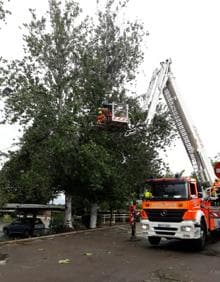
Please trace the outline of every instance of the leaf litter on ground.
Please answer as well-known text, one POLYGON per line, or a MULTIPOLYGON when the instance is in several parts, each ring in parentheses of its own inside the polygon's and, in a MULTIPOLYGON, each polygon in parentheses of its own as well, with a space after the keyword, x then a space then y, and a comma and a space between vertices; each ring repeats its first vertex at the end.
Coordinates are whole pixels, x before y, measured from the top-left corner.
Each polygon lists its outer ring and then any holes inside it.
POLYGON ((66 258, 67 259, 62 259, 58 260, 58 263, 61 264, 67 264, 71 263, 71 260, 66 258))

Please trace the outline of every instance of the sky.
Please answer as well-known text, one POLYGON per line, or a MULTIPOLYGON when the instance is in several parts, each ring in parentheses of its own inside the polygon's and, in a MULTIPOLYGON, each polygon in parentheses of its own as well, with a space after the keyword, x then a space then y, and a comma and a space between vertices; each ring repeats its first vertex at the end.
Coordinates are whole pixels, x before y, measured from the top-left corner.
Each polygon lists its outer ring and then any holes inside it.
MULTIPOLYGON (((214 158, 220 151, 218 136, 218 125, 220 97, 220 74, 219 70, 220 62, 220 40, 219 33, 220 21, 219 12, 220 4, 219 0, 186 0, 182 1, 172 0, 130 0, 129 8, 124 16, 129 19, 137 19, 143 22, 146 29, 149 33, 145 48, 145 59, 141 69, 139 83, 137 87, 138 95, 146 92, 152 73, 155 68, 160 66, 160 62, 170 58, 172 59, 172 68, 180 94, 184 100, 190 114, 192 120, 197 129, 205 147, 208 157, 214 158)), ((9 5, 12 15, 7 17, 7 25, 2 25, 0 32, 1 43, 0 46, 0 56, 7 58, 20 58, 22 55, 22 32, 19 28, 23 22, 27 22, 30 18, 28 12, 28 8, 36 8, 40 14, 46 11, 47 5, 47 0, 11 0, 9 5)), ((172 171, 177 172, 185 169, 185 174, 191 174, 192 168, 182 144, 181 141, 177 141, 175 146, 170 149, 164 157, 169 163, 172 171)), ((17 127, 0 125, 0 150, 4 151, 11 147, 14 138, 17 138, 18 134, 17 127)), ((80 0, 79 2, 82 7, 88 14, 92 14, 95 10, 96 4, 96 0, 80 0)))

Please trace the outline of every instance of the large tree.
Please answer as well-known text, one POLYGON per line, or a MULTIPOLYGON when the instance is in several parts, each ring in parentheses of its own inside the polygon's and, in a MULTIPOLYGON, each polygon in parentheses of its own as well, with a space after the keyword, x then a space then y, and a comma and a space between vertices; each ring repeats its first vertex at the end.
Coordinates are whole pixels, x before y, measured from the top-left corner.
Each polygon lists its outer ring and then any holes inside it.
MULTIPOLYGON (((42 188, 43 192, 38 194, 46 201, 49 195, 58 191, 65 191, 68 200, 73 195, 84 195, 92 205, 108 200, 112 204, 116 199, 125 197, 127 193, 139 188, 144 177, 150 174, 160 174, 162 166, 159 158, 157 149, 167 145, 172 128, 167 121, 166 112, 160 110, 155 118, 153 126, 147 130, 145 123, 146 112, 141 109, 136 99, 129 96, 129 84, 135 79, 138 68, 143 59, 142 42, 147 34, 138 22, 123 22, 119 17, 121 9, 125 8, 127 1, 122 1, 117 5, 114 0, 106 0, 104 8, 98 10, 96 22, 88 18, 82 19, 79 6, 75 1, 66 1, 63 9, 59 1, 49 0, 49 14, 39 19, 33 10, 31 23, 25 24, 26 30, 24 37, 24 59, 10 62, 2 69, 2 98, 5 103, 5 119, 11 123, 18 122, 23 126, 24 134, 21 140, 20 151, 14 154, 4 168, 4 179, 15 187, 19 182, 19 189, 34 191, 42 188), (101 131, 96 127, 95 120, 97 109, 106 98, 109 102, 128 103, 130 107, 130 117, 133 133, 128 135, 123 131, 101 131), (10 175, 10 171, 14 173, 14 183, 10 175), (21 161, 23 170, 18 169, 21 161)), ((71 223, 70 213, 67 213, 66 221, 71 223)), ((71 201, 67 201, 67 206, 71 208, 71 201)))
MULTIPOLYGON (((86 35, 86 26, 85 22, 76 22, 81 11, 77 3, 73 1, 69 1, 65 3, 65 7, 62 13, 61 4, 54 0, 49 1, 49 11, 47 15, 38 19, 34 11, 31 9, 32 19, 29 24, 25 24, 26 32, 23 37, 24 41, 24 56, 22 60, 17 60, 10 62, 4 70, 2 82, 2 87, 5 88, 2 92, 2 96, 5 103, 5 120, 12 123, 18 122, 23 126, 24 132, 24 136, 21 141, 32 146, 37 142, 37 147, 45 153, 45 159, 49 160, 48 168, 56 166, 57 171, 63 172, 62 183, 55 183, 60 189, 68 193, 70 189, 69 178, 73 175, 72 171, 73 167, 68 161, 76 149, 79 125, 78 120, 81 109, 81 100, 79 82, 79 69, 80 49, 83 48, 86 35), (45 143, 51 147, 48 155, 44 148, 45 143), (27 141, 32 139, 32 144, 27 141)), ((31 154, 32 158, 31 160, 32 164, 37 162, 38 154, 31 154)), ((42 176, 44 179, 44 173, 42 169, 42 176)), ((33 150, 29 146, 28 151, 33 150)))

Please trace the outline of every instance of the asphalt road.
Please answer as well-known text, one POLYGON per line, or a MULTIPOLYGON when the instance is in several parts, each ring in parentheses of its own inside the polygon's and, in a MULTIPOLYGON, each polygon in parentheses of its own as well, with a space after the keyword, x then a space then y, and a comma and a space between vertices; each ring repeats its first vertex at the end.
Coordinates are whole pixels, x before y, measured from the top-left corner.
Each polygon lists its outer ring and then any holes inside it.
POLYGON ((101 229, 57 237, 53 237, 45 239, 40 238, 33 241, 14 242, 9 244, 0 245, 0 282, 71 282, 75 281, 80 282, 106 281, 111 282, 174 282, 178 281, 187 282, 192 282, 196 281, 201 282, 220 282, 220 242, 209 243, 206 249, 200 253, 194 252, 193 247, 179 241, 163 241, 159 247, 151 247, 138 231, 139 240, 133 242, 129 240, 130 234, 129 226, 123 225, 105 229, 101 229))

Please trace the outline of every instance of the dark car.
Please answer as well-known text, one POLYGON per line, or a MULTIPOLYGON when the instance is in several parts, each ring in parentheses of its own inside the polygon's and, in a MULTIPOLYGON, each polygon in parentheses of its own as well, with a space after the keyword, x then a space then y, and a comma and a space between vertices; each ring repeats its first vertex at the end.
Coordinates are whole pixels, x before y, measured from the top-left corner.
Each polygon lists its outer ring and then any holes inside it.
POLYGON ((45 226, 40 218, 18 218, 10 224, 6 226, 4 226, 3 230, 4 234, 10 237, 11 236, 18 236, 27 237, 37 235, 43 235, 45 231, 45 226))

